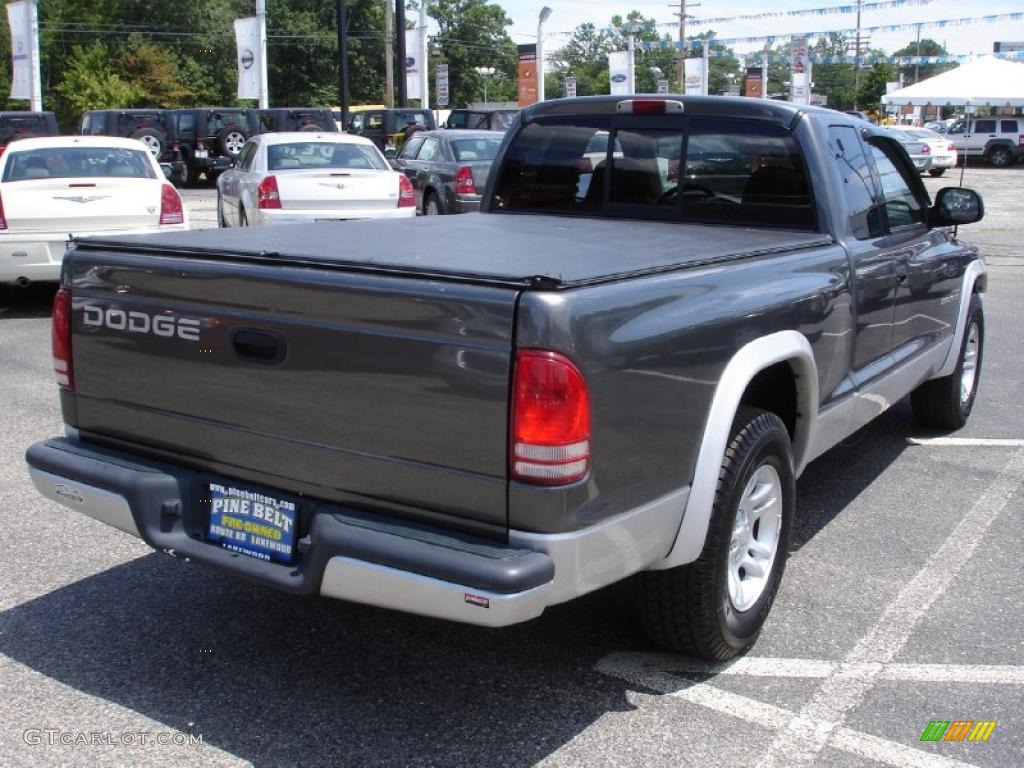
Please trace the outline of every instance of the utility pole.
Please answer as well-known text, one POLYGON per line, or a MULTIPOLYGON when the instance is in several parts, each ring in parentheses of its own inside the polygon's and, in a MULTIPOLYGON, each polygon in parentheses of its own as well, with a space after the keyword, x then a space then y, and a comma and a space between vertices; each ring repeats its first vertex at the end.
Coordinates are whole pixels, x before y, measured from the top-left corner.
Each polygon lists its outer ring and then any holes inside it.
POLYGON ((394 73, 393 50, 394 30, 393 9, 389 0, 385 0, 385 107, 394 108, 394 73))
POLYGON ((407 85, 406 62, 407 57, 406 46, 406 29, 405 0, 395 0, 395 20, 398 34, 397 38, 398 84, 397 99, 398 107, 404 108, 408 106, 407 101, 407 85))
MULTIPOLYGON (((679 0, 679 10, 677 14, 679 18, 678 40, 680 44, 678 50, 678 65, 677 76, 679 93, 684 94, 686 90, 685 83, 685 65, 684 63, 688 49, 685 45, 686 38, 685 27, 687 15, 687 8, 701 7, 701 3, 688 3, 687 0, 679 0)), ((668 5, 673 9, 676 5, 668 5)))
POLYGON ((421 0, 419 10, 419 25, 420 29, 419 44, 419 49, 417 53, 417 57, 420 63, 421 96, 421 107, 425 109, 429 108, 429 56, 427 34, 427 19, 425 7, 427 0, 421 0))
POLYGON ((256 0, 256 15, 258 20, 260 53, 260 83, 258 103, 260 109, 269 109, 268 76, 267 45, 266 0, 256 0))
POLYGON ((857 0, 855 52, 855 79, 854 102, 854 110, 858 110, 859 78, 860 74, 861 40, 861 10, 862 0, 857 0))
POLYGON ((921 24, 917 24, 917 29, 916 54, 914 83, 919 83, 919 68, 921 52, 920 44, 921 42, 921 24))
POLYGON ((348 40, 347 29, 347 9, 346 0, 337 0, 337 26, 339 57, 338 69, 339 75, 339 101, 341 122, 343 130, 347 130, 348 122, 349 94, 348 40))

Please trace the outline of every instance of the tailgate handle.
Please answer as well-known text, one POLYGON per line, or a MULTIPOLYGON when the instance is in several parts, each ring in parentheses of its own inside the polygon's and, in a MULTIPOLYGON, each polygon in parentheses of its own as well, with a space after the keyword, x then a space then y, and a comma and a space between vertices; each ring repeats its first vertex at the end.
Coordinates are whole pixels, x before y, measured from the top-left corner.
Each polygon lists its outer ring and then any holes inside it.
POLYGON ((242 328, 233 330, 231 337, 231 341, 237 355, 245 361, 265 365, 276 365, 283 361, 286 355, 287 347, 284 337, 277 332, 259 329, 242 328))

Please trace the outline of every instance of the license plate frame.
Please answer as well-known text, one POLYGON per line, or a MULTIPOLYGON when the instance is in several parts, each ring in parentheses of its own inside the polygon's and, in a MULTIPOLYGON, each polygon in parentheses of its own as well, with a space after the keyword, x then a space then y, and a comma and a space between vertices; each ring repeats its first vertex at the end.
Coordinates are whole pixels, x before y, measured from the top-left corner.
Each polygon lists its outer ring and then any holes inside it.
POLYGON ((265 562, 292 564, 295 558, 296 530, 298 522, 298 505, 294 500, 228 481, 211 480, 207 485, 209 508, 206 540, 227 550, 265 562))

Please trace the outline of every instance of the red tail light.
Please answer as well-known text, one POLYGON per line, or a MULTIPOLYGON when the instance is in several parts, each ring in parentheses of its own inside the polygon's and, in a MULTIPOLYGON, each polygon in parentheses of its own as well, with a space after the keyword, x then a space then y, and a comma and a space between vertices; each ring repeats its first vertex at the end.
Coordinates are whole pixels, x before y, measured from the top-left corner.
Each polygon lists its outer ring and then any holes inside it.
POLYGON ((258 209, 281 209, 281 202, 276 177, 271 175, 264 178, 260 183, 257 190, 258 209))
POLYGON ((456 171, 455 178, 455 188, 456 194, 467 195, 474 195, 478 194, 475 184, 472 169, 468 166, 462 166, 456 171))
POLYGON ((923 148, 922 150, 922 154, 925 155, 930 155, 931 151, 930 146, 926 144, 923 148))
POLYGON ((577 481, 587 474, 590 462, 590 409, 587 387, 581 371, 567 357, 555 352, 526 349, 516 353, 510 435, 511 439, 510 474, 513 479, 533 484, 560 485, 577 481))
POLYGON ((164 184, 162 188, 161 209, 159 225, 175 225, 184 223, 184 214, 182 201, 179 195, 172 185, 168 184, 164 184))
POLYGON ((947 151, 951 152, 956 150, 955 144, 951 142, 951 143, 948 144, 947 151))
MULTIPOLYGON (((0 196, 0 230, 4 230, 8 229, 3 206, 2 196, 0 196)), ((2 153, 2 147, 0 147, 0 153, 2 153)))
POLYGON ((1024 147, 1024 134, 1020 134, 1019 137, 1019 146, 1024 147))
POLYGON ((196 139, 195 149, 202 151, 206 149, 205 141, 202 139, 196 139))
POLYGON ((404 174, 400 174, 399 179, 399 193, 398 208, 409 207, 415 207, 415 193, 409 178, 404 174))
POLYGON ((57 383, 61 388, 74 390, 74 380, 71 351, 71 294, 67 289, 61 288, 56 293, 53 304, 51 334, 53 365, 57 383))

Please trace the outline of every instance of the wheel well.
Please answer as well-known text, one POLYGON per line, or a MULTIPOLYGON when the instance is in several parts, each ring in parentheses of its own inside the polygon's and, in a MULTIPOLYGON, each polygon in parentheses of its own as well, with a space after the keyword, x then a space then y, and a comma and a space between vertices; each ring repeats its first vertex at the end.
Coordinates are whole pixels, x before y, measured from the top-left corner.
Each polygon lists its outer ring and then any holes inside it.
POLYGON ((741 405, 746 405, 775 413, 783 421, 791 438, 795 437, 798 404, 797 398, 796 374, 788 362, 780 362, 761 370, 749 383, 741 399, 741 405))

